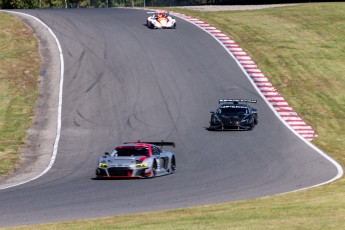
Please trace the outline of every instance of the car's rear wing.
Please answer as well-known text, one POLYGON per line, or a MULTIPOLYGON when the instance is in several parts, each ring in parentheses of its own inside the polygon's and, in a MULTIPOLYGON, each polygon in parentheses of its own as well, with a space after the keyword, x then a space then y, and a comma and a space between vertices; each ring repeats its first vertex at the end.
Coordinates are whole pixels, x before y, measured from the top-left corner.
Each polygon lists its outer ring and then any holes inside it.
POLYGON ((240 99, 239 99, 219 99, 219 104, 222 104, 231 102, 235 104, 240 103, 238 102, 253 103, 257 103, 257 100, 240 99))
POLYGON ((165 11, 158 10, 156 11, 149 11, 145 13, 150 14, 155 14, 158 13, 156 14, 160 13, 164 14, 166 17, 170 15, 169 12, 165 11))
POLYGON ((168 142, 161 140, 163 141, 157 142, 147 142, 138 140, 137 142, 127 142, 123 144, 137 143, 152 144, 154 145, 163 147, 164 146, 171 146, 175 148, 175 143, 173 142, 168 142))

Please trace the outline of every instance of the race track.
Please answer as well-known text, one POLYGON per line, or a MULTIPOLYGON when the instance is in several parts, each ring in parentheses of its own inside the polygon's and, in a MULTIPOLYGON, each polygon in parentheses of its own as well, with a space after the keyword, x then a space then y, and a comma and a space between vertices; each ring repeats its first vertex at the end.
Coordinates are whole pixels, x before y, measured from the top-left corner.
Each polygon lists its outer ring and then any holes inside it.
POLYGON ((61 136, 56 160, 51 170, 43 176, 31 182, 0 191, 0 226, 21 225, 149 211, 170 209, 253 198, 291 191, 323 183, 335 177, 338 172, 336 167, 288 129, 276 116, 225 49, 208 34, 190 23, 177 18, 177 30, 150 30, 145 25, 147 15, 145 11, 122 9, 70 9, 66 10, 34 10, 25 12, 39 18, 53 30, 61 43, 65 64, 63 95, 61 136), (174 141, 177 147, 173 150, 177 160, 177 170, 175 174, 154 179, 134 180, 112 180, 102 181, 93 179, 97 157, 122 142, 135 140, 150 141, 174 141), (219 98, 242 98, 259 100, 254 106, 259 110, 259 123, 253 131, 208 132, 203 128, 209 125, 210 111, 217 108, 219 98))

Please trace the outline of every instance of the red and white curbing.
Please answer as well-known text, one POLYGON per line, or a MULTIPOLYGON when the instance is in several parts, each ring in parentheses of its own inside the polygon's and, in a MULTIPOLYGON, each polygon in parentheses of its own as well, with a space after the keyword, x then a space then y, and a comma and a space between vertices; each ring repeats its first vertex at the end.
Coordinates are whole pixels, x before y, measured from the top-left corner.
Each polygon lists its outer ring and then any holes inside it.
POLYGON ((249 55, 242 50, 235 42, 226 35, 216 28, 198 19, 193 18, 179 13, 173 13, 173 14, 190 22, 201 28, 210 34, 227 48, 230 53, 236 58, 264 96, 265 96, 267 100, 273 107, 283 120, 294 130, 301 136, 307 140, 312 141, 317 135, 314 130, 303 121, 300 117, 288 104, 285 100, 280 94, 272 85, 266 77, 252 60, 249 55))

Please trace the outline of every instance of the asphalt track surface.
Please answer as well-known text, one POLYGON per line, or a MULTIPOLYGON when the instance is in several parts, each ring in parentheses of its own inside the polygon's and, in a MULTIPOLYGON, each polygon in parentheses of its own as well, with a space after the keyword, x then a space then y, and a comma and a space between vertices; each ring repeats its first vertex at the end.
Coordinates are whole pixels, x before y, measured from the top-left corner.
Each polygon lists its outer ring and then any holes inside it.
POLYGON ((0 191, 0 226, 22 225, 107 216, 194 206, 254 198, 301 189, 331 180, 338 172, 335 166, 287 128, 275 115, 252 85, 243 72, 220 44, 207 33, 191 24, 177 17, 177 30, 150 30, 145 26, 146 12, 139 10, 117 9, 73 9, 69 10, 54 10, 24 11, 39 18, 53 30, 61 43, 65 62, 62 114, 62 129, 56 161, 50 171, 34 181, 0 191), (177 170, 175 174, 152 179, 132 180, 93 180, 97 156, 123 142, 136 140, 149 141, 174 141, 177 147, 173 150, 177 159, 177 170), (259 112, 259 123, 253 131, 210 132, 203 128, 208 126, 211 110, 215 109, 219 98, 242 98, 259 100, 255 106, 259 112))

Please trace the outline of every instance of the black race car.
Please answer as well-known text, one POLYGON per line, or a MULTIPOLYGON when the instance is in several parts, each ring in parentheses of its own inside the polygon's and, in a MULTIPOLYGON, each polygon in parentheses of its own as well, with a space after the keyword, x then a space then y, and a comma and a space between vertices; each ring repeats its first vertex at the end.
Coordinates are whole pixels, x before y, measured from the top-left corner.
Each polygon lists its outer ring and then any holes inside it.
POLYGON ((215 111, 211 111, 210 127, 206 128, 208 130, 253 130, 254 126, 258 124, 258 118, 257 109, 254 108, 248 105, 248 103, 257 103, 257 100, 233 99, 220 99, 219 101, 220 107, 215 111))

